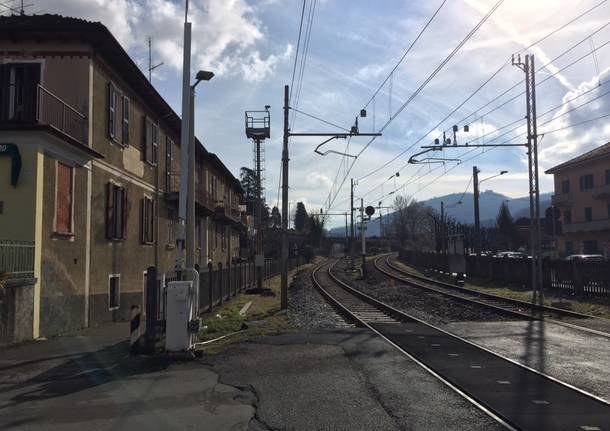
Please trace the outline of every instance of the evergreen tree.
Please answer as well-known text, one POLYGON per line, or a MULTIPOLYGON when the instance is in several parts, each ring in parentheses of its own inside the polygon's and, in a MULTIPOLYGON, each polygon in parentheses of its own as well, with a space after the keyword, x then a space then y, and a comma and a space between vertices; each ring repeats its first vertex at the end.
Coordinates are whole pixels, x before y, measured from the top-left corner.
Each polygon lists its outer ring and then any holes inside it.
POLYGON ((322 218, 315 215, 309 215, 308 218, 307 229, 309 237, 310 242, 313 247, 320 247, 321 241, 324 235, 324 221, 322 218))
POLYGON ((274 229, 280 229, 281 227, 281 214, 277 206, 272 207, 271 216, 271 227, 274 229))
POLYGON ((256 195, 256 174, 254 170, 246 167, 241 167, 240 172, 240 181, 241 185, 244 190, 244 194, 246 208, 246 212, 249 216, 254 214, 254 210, 256 195))
POLYGON ((294 224, 295 230, 300 232, 304 231, 308 220, 308 215, 305 207, 303 202, 297 202, 296 212, 294 218, 294 224))
POLYGON ((507 204, 503 202, 500 207, 496 219, 496 223, 498 230, 498 244, 501 249, 510 250, 518 241, 517 230, 507 204))

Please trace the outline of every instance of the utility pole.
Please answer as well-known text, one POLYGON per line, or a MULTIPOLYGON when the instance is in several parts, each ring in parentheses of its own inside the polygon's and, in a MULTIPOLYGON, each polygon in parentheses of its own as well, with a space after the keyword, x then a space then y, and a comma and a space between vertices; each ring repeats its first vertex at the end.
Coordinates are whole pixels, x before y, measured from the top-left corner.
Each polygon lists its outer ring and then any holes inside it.
POLYGON ((445 241, 445 231, 444 210, 444 203, 445 202, 441 201, 441 219, 440 223, 441 235, 441 254, 445 255, 446 254, 445 241))
POLYGON ((532 257, 531 261, 533 301, 541 304, 543 303, 542 280, 541 242, 539 190, 538 155, 537 146, 538 142, 536 110, 535 77, 535 72, 534 55, 525 55, 525 62, 522 62, 519 55, 516 62, 513 56, 512 63, 523 70, 526 76, 526 104, 527 138, 530 199, 530 243, 532 257))
POLYGON ((256 231, 255 244, 255 261, 256 273, 257 287, 260 291, 262 288, 264 261, 262 231, 262 213, 261 178, 261 174, 260 139, 255 139, 256 147, 256 188, 255 211, 255 227, 256 231))
POLYGON ((345 216, 345 242, 344 253, 346 254, 348 250, 349 244, 348 224, 348 215, 346 211, 345 216))
POLYGON ((361 231, 362 253, 362 272, 363 278, 366 278, 367 273, 366 270, 366 256, 365 233, 365 224, 364 207, 363 198, 361 198, 360 214, 361 216, 361 231))
POLYGON ((288 305, 288 298, 287 294, 288 282, 288 234, 287 230, 288 214, 288 175, 289 171, 288 166, 289 162, 288 149, 289 127, 289 86, 285 84, 284 91, 284 125, 282 157, 282 223, 281 246, 281 308, 286 309, 288 305))
POLYGON ((351 181, 350 204, 350 253, 351 265, 351 269, 353 272, 355 268, 354 255, 354 242, 355 238, 354 225, 354 217, 353 213, 354 209, 354 180, 352 177, 351 181))
POLYGON ((475 230, 474 234, 475 238, 475 252, 477 256, 480 256, 481 251, 480 230, 480 223, 479 200, 479 184, 478 177, 479 169, 475 166, 473 166, 473 190, 474 212, 474 218, 475 230))

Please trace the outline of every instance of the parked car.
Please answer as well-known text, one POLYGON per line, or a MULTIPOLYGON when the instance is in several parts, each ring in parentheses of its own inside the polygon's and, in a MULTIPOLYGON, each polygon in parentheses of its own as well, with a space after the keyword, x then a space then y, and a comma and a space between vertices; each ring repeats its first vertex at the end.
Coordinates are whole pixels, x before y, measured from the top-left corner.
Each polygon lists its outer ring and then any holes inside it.
POLYGON ((595 262, 604 261, 605 259, 603 255, 599 254, 572 254, 574 255, 570 255, 565 258, 566 261, 591 261, 595 262))
POLYGON ((525 253, 516 251, 503 251, 505 252, 500 252, 495 255, 494 256, 494 257, 501 258, 529 258, 530 256, 525 253))

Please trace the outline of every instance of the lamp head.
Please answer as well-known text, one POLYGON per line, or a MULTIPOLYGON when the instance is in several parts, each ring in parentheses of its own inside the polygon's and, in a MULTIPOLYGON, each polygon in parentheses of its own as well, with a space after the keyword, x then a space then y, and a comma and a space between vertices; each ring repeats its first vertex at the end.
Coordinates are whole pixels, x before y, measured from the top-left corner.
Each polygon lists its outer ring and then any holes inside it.
POLYGON ((500 173, 500 175, 504 175, 505 174, 509 172, 506 170, 502 170, 500 173))
POLYGON ((214 76, 214 73, 210 71, 206 71, 200 70, 202 71, 198 71, 196 75, 196 80, 199 81, 207 81, 211 80, 214 76))

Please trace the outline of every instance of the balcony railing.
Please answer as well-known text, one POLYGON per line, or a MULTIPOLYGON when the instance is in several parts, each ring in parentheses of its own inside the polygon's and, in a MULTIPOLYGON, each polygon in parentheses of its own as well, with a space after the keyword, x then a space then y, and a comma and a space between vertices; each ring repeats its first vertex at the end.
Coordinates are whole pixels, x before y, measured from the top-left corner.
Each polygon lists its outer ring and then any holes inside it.
POLYGON ((7 124, 32 125, 44 125, 49 126, 59 131, 83 144, 87 144, 87 120, 86 116, 41 85, 37 83, 36 87, 27 88, 23 88, 23 92, 20 102, 14 101, 10 102, 8 108, 0 119, 0 123, 7 124))
POLYGON ((610 230, 610 218, 607 219, 595 220, 587 222, 582 222, 566 224, 565 223, 562 225, 562 229, 563 233, 567 233, 588 232, 606 230, 610 230))
POLYGON ((574 198, 573 193, 569 192, 568 193, 564 193, 558 194, 553 195, 551 201, 552 201, 552 205, 559 207, 568 207, 573 205, 574 203, 574 198))
MULTIPOLYGON (((205 188, 201 186, 201 182, 196 180, 195 189, 195 196, 196 202, 209 209, 213 210, 216 206, 209 192, 205 188)), ((179 193, 180 189, 180 181, 181 173, 177 171, 168 173, 166 180, 166 191, 169 193, 179 193)))
POLYGON ((48 125, 62 132, 83 144, 87 143, 87 125, 86 116, 65 102, 60 98, 39 84, 37 87, 37 104, 36 119, 39 124, 48 125))

